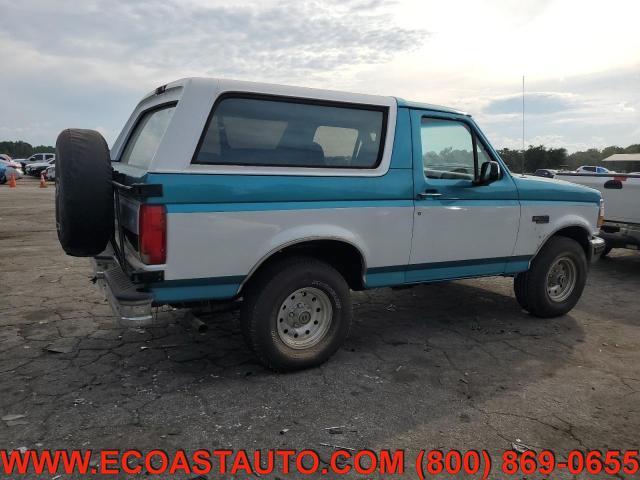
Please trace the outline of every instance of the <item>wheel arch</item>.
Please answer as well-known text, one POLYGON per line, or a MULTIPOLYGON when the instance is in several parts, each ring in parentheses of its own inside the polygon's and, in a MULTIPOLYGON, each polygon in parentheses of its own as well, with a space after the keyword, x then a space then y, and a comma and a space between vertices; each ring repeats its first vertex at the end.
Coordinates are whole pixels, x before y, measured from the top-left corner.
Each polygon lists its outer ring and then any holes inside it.
POLYGON ((589 241, 592 235, 588 227, 582 224, 574 223, 576 224, 565 225, 558 228, 548 235, 538 248, 531 260, 532 261, 549 241, 552 238, 560 236, 573 239, 581 246, 585 253, 588 262, 591 260, 591 250, 589 241))
POLYGON ((271 250, 260 259, 251 269, 239 287, 238 293, 241 294, 246 285, 254 278, 257 273, 268 265, 274 262, 292 255, 307 255, 324 261, 336 268, 343 276, 352 290, 364 290, 364 277, 366 270, 366 257, 362 249, 353 242, 341 237, 323 236, 312 236, 289 241, 271 250))

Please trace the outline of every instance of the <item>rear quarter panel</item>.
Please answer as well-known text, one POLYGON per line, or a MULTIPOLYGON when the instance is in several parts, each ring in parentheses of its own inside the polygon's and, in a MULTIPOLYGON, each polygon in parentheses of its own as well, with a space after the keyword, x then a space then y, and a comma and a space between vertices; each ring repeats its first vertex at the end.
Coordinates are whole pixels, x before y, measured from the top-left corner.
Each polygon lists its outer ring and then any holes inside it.
POLYGON ((163 184, 167 209, 167 259, 164 276, 167 280, 230 277, 244 278, 273 253, 289 245, 307 240, 322 239, 342 240, 353 245, 362 253, 367 267, 406 264, 409 256, 413 213, 411 169, 391 169, 383 177, 330 177, 206 175, 150 175, 148 181, 163 184))

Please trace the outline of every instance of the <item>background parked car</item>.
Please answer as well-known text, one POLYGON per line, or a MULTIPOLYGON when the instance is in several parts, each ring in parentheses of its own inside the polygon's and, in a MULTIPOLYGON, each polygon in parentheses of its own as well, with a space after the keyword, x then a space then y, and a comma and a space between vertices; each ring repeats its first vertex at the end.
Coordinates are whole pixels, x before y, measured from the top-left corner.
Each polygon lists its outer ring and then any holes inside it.
POLYGON ((576 171, 576 173, 594 173, 601 174, 616 173, 604 167, 598 166, 580 166, 576 171))
POLYGON ((4 164, 0 164, 0 184, 3 184, 7 182, 6 173, 6 166, 5 168, 4 164))
POLYGON ((546 178, 554 178, 558 171, 557 170, 549 169, 539 169, 535 171, 533 175, 546 178))
POLYGON ((0 154, 0 162, 6 169, 5 174, 8 179, 12 175, 17 179, 22 178, 23 172, 19 163, 13 161, 9 156, 4 154, 0 154))
POLYGON ((606 246, 602 255, 606 256, 612 248, 623 248, 635 250, 640 250, 640 211, 637 207, 640 202, 640 175, 615 173, 608 175, 584 175, 567 173, 558 175, 558 178, 597 189, 601 192, 605 207, 604 212, 604 221, 600 228, 600 237, 605 240, 606 246))
POLYGON ((55 154, 51 153, 37 153, 32 155, 26 159, 20 159, 19 161, 21 165, 26 174, 26 166, 31 164, 38 163, 46 162, 53 158, 55 158, 55 154))
POLYGON ((32 176, 37 177, 50 166, 55 164, 55 155, 54 157, 44 162, 39 162, 28 164, 25 168, 25 173, 32 176))
POLYGON ((55 180, 55 164, 50 166, 45 170, 45 178, 48 180, 55 180))

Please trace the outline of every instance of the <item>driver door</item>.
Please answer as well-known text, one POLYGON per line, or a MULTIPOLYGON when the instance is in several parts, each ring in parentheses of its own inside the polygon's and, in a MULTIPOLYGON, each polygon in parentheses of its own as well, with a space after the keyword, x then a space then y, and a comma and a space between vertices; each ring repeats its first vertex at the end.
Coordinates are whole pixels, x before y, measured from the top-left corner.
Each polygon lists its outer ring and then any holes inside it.
POLYGON ((499 179, 485 185, 477 182, 483 164, 494 159, 483 138, 469 116, 412 110, 412 125, 415 208, 412 247, 406 282, 416 282, 502 274, 514 250, 520 219, 520 208, 515 185, 509 174, 502 171, 499 179))

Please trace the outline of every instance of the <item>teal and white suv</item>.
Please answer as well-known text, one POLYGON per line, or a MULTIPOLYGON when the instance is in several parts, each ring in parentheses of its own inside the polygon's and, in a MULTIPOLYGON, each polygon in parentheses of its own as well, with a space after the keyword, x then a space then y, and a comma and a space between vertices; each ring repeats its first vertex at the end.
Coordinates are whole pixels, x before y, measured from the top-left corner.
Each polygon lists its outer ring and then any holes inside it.
POLYGON ((58 138, 56 165, 58 238, 70 255, 95 257, 96 271, 118 316, 129 326, 152 322, 151 305, 242 301, 242 327, 248 345, 265 365, 282 371, 322 364, 339 348, 349 332, 352 317, 349 291, 484 276, 514 276, 515 294, 522 307, 541 318, 563 315, 574 307, 584 289, 589 263, 597 258, 604 244, 597 236, 601 197, 596 190, 555 180, 512 175, 470 115, 452 109, 387 97, 217 79, 189 78, 161 86, 141 99, 110 151, 97 131, 65 129, 58 138))

